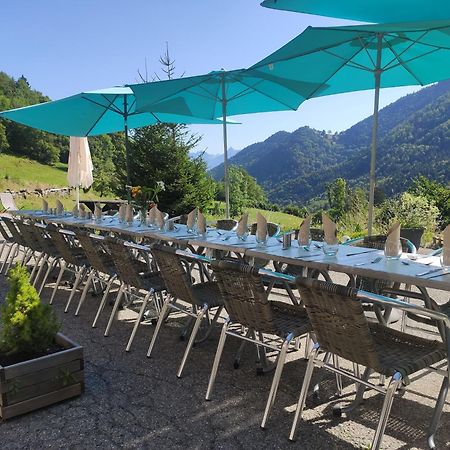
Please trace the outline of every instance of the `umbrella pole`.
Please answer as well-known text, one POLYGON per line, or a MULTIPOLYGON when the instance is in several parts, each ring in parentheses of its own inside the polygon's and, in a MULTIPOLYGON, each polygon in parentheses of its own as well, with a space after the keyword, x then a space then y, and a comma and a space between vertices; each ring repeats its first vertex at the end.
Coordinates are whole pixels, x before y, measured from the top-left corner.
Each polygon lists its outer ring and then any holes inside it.
POLYGON ((228 161, 227 152, 227 129, 226 122, 227 112, 226 108, 227 106, 224 77, 222 77, 222 110, 223 132, 224 156, 224 180, 225 202, 225 208, 226 218, 229 219, 230 217, 230 210, 229 187, 228 161))
POLYGON ((77 209, 79 209, 80 199, 80 192, 79 185, 77 185, 76 188, 76 201, 77 209))
POLYGON ((380 93, 381 75, 382 71, 381 66, 381 61, 382 43, 383 35, 379 34, 377 37, 378 41, 377 58, 376 67, 374 72, 375 80, 375 87, 374 108, 372 134, 371 150, 370 173, 369 201, 368 214, 368 235, 371 236, 373 231, 374 209, 374 197, 376 178, 375 174, 376 164, 377 139, 378 127, 379 99, 380 93))
POLYGON ((130 172, 130 164, 129 149, 128 128, 128 112, 127 107, 128 109, 127 100, 127 95, 124 95, 124 126, 125 140, 126 162, 126 182, 129 187, 131 185, 130 172))

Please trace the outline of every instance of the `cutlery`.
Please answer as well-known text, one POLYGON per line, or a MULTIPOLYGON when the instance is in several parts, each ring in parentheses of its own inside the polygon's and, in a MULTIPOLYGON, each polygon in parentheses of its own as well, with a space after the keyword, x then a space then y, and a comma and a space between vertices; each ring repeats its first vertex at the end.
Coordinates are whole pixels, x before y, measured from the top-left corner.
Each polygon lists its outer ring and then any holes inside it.
POLYGON ((372 264, 380 262, 382 259, 382 257, 380 256, 378 257, 377 257, 371 261, 367 262, 363 262, 355 264, 355 266, 360 266, 368 264, 372 264))
POLYGON ((366 250, 366 251, 350 253, 344 256, 354 256, 363 254, 368 253, 374 252, 375 251, 379 251, 376 249, 372 249, 370 250, 366 250))
POLYGON ((436 268, 422 272, 418 274, 415 275, 417 276, 423 276, 439 271, 443 270, 443 269, 439 267, 440 268, 436 268))
POLYGON ((320 245, 316 243, 314 243, 314 245, 315 247, 320 249, 321 247, 322 249, 322 245, 320 245))
POLYGON ((303 256, 298 256, 294 258, 298 259, 304 259, 313 257, 318 256, 323 256, 323 253, 314 253, 312 254, 311 254, 303 256))
POLYGON ((401 263, 408 266, 409 265, 411 264, 407 261, 403 260, 401 260, 401 263))
MULTIPOLYGON (((448 275, 450 274, 450 272, 443 272, 445 273, 437 274, 433 275, 429 277, 426 278, 429 279, 430 279, 443 276, 448 275)), ((443 270, 442 268, 441 270, 443 270)))

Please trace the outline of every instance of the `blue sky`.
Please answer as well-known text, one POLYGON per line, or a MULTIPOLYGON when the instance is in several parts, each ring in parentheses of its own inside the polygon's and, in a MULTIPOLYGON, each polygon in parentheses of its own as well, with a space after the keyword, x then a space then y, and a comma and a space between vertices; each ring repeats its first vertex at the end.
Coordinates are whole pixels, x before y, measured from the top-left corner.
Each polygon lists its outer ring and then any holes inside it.
MULTIPOLYGON (((267 9, 260 6, 258 0, 233 0, 229 1, 207 0, 130 0, 126 1, 112 0, 15 0, 2 3, 0 19, 0 37, 3 44, 0 61, 0 69, 17 78, 24 73, 32 87, 56 99, 82 91, 138 82, 138 70, 144 71, 146 60, 149 74, 156 72, 162 76, 158 60, 168 42, 171 55, 175 60, 177 75, 196 75, 223 68, 227 70, 249 66, 275 50, 303 31, 306 26, 327 26, 348 24, 352 22, 267 9)), ((341 131, 371 114, 373 107, 373 92, 368 91, 313 99, 302 104, 298 111, 235 116, 242 124, 229 127, 228 143, 232 148, 240 149, 252 143, 261 141, 280 130, 292 131, 305 125, 323 130, 341 131)), ((192 130, 204 136, 198 150, 206 150, 211 153, 222 153, 222 126, 209 125, 205 126, 191 126, 192 130)), ((383 107, 418 87, 382 89, 380 102, 383 107)))

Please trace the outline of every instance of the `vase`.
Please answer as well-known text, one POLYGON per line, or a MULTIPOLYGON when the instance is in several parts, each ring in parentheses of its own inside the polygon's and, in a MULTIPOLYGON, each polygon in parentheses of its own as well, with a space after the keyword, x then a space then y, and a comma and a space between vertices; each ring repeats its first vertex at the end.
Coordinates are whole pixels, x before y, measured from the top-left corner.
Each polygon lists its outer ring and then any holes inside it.
POLYGON ((145 209, 141 209, 139 212, 139 218, 140 224, 145 226, 146 225, 147 217, 147 210, 145 209))

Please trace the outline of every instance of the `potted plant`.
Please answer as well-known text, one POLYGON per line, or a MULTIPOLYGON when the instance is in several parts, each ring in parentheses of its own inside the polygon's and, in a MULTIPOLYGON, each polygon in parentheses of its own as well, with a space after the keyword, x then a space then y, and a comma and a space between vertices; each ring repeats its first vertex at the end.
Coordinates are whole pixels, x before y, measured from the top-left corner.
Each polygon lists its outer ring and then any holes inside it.
POLYGON ((139 213, 140 222, 145 225, 146 222, 147 212, 156 205, 159 200, 158 195, 160 192, 165 190, 165 185, 163 181, 158 181, 154 188, 146 186, 135 186, 131 187, 130 195, 132 204, 138 209, 139 213))
POLYGON ((1 308, 0 327, 0 415, 3 420, 82 394, 84 387, 84 371, 83 348, 58 332, 60 326, 54 312, 50 306, 42 304, 35 288, 30 284, 28 271, 24 267, 18 264, 8 272, 10 287, 5 302, 1 308))

